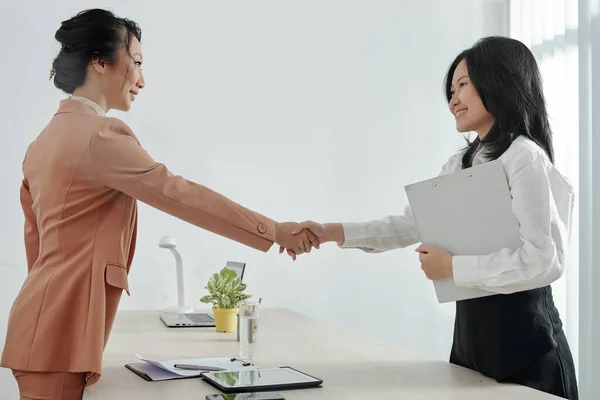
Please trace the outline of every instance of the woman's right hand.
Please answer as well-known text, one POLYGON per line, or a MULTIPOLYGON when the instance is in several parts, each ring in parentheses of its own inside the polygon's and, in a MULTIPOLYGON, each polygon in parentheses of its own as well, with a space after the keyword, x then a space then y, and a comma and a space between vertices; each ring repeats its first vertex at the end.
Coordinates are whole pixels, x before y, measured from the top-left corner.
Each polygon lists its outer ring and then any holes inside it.
POLYGON ((302 230, 304 229, 297 230, 298 224, 293 222, 285 222, 281 223, 276 223, 275 230, 275 242, 280 245, 280 254, 285 249, 291 257, 295 260, 297 255, 312 251, 312 247, 319 248, 320 242, 315 234, 314 234, 309 230, 302 230), (297 234, 293 234, 292 231, 297 232, 297 234))
POLYGON ((342 244, 345 240, 342 224, 338 223, 321 224, 310 220, 299 223, 297 227, 292 231, 292 234, 297 234, 303 230, 307 229, 313 233, 317 238, 321 244, 332 241, 342 244))
POLYGON ((324 225, 313 221, 305 221, 298 224, 296 228, 290 233, 295 234, 299 234, 302 230, 307 229, 309 230, 316 236, 320 243, 324 243, 326 238, 325 227, 324 225))

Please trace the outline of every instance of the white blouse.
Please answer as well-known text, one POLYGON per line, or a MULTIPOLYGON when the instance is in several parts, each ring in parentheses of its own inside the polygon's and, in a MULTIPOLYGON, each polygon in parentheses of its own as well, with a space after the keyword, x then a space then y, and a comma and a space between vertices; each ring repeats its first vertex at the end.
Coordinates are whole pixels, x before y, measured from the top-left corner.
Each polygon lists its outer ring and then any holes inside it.
POLYGON ((95 102, 84 97, 76 96, 70 96, 71 99, 79 101, 84 103, 90 106, 98 115, 102 116, 106 116, 106 112, 96 103, 95 102))
MULTIPOLYGON (((574 205, 574 192, 571 184, 552 164, 543 150, 530 139, 521 136, 516 139, 505 153, 499 157, 507 173, 512 197, 512 209, 520 224, 521 238, 524 244, 515 251, 506 249, 490 254, 470 256, 453 255, 453 274, 456 286, 478 288, 505 294, 542 287, 554 282, 563 274, 565 266, 565 255, 570 238, 574 205)), ((420 241, 410 206, 406 206, 404 215, 386 217, 380 220, 358 223, 343 223, 345 242, 341 248, 359 248, 367 252, 380 252, 410 246, 420 241)), ((440 176, 460 170, 463 151, 452 156, 443 167, 440 176)), ((487 161, 479 151, 474 157, 473 166, 487 161)))

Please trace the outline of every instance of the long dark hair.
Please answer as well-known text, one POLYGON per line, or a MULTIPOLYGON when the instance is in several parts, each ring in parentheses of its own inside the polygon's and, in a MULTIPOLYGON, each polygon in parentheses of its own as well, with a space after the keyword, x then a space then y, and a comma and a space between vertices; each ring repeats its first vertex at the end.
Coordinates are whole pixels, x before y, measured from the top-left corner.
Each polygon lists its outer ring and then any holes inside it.
POLYGON ((122 48, 129 48, 133 35, 141 42, 141 30, 136 23, 128 19, 116 17, 112 12, 100 9, 93 9, 83 11, 71 18, 63 22, 55 34, 55 39, 62 44, 60 52, 53 62, 53 66, 51 74, 54 78, 54 85, 68 94, 72 94, 76 88, 83 84, 86 77, 87 67, 92 60, 102 59, 111 65, 115 63, 122 48))
POLYGON ((493 36, 481 39, 472 47, 459 54, 450 66, 445 78, 445 94, 448 102, 452 101, 451 82, 457 65, 464 59, 467 65, 470 80, 480 97, 485 108, 494 118, 493 125, 482 141, 478 138, 468 144, 462 159, 462 168, 472 167, 472 158, 481 145, 485 145, 482 150, 488 159, 493 160, 501 156, 518 136, 524 135, 539 145, 547 154, 551 162, 554 162, 552 143, 552 134, 548 118, 540 73, 535 58, 529 49, 520 41, 504 37, 493 36))

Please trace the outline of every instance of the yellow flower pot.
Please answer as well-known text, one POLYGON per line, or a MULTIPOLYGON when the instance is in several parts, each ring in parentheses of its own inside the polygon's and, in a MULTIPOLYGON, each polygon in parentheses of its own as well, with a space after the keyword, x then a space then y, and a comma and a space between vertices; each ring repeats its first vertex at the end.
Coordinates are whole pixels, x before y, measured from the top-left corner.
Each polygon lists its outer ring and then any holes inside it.
POLYGON ((212 308, 215 318, 216 332, 235 332, 237 329, 237 318, 238 308, 223 309, 216 307, 212 308))

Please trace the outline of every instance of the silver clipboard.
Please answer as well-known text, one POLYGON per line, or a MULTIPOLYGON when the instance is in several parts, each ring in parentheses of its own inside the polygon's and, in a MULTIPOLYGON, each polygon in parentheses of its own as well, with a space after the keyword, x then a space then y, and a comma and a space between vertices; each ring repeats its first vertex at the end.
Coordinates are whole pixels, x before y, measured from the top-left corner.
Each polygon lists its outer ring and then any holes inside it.
MULTIPOLYGON (((519 230, 519 224, 512 210, 512 199, 505 170, 500 160, 496 160, 431 179, 405 186, 405 190, 412 210, 422 243, 446 249, 454 255, 487 255, 507 248, 515 250, 523 245, 519 230)), ((477 289, 456 287, 452 278, 433 281, 437 297, 440 303, 476 298, 497 294, 493 292, 477 289)))

